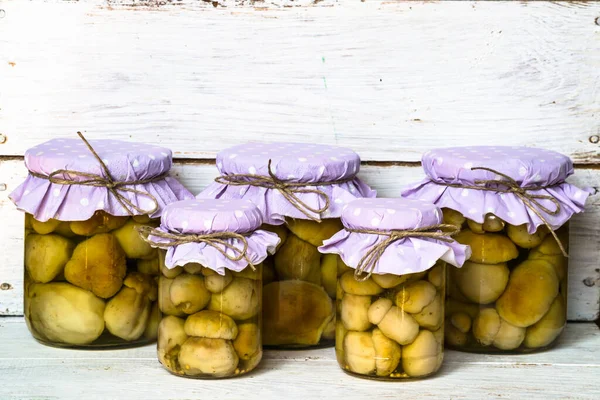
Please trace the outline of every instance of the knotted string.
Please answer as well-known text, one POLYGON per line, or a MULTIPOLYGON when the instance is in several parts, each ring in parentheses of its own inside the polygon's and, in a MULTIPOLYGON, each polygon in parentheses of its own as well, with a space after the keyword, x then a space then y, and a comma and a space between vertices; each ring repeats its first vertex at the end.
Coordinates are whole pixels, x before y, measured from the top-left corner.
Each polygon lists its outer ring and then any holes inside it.
POLYGON ((231 261, 235 262, 245 260, 254 272, 256 270, 254 265, 249 258, 247 254, 248 248, 248 242, 246 238, 243 234, 232 232, 218 232, 203 234, 175 233, 165 232, 156 228, 145 226, 139 226, 136 228, 143 240, 153 246, 163 249, 189 243, 204 243, 214 248, 231 261), (226 241, 229 239, 236 239, 244 245, 241 249, 226 241), (148 237, 153 236, 169 240, 169 242, 160 242, 154 241, 148 237))
POLYGON ((387 236, 387 238, 374 246, 365 253, 359 262, 354 273, 356 281, 362 282, 368 280, 371 276, 375 267, 386 250, 391 244, 399 240, 410 237, 425 238, 431 238, 447 242, 452 242, 451 237, 461 231, 457 226, 449 224, 441 224, 407 230, 398 230, 384 231, 365 229, 346 229, 348 232, 370 234, 382 236, 387 236))
POLYGON ((238 174, 224 175, 214 178, 216 182, 224 185, 241 186, 254 186, 278 190, 290 204, 303 213, 308 219, 319 222, 320 218, 313 215, 316 214, 319 216, 329 208, 331 203, 328 195, 323 190, 306 187, 323 186, 345 183, 354 179, 354 177, 332 181, 320 182, 302 182, 283 180, 277 177, 273 172, 271 166, 272 160, 268 160, 268 176, 248 174, 238 174), (298 194, 304 194, 309 193, 315 194, 325 200, 325 205, 320 208, 315 208, 307 204, 299 198, 298 194))
POLYGON ((521 187, 518 182, 509 176, 493 169, 484 167, 474 167, 470 170, 484 170, 495 174, 505 179, 477 180, 474 181, 475 185, 461 184, 455 184, 435 182, 436 184, 450 187, 489 191, 500 193, 511 193, 518 197, 524 204, 529 209, 544 223, 556 241, 564 257, 569 257, 566 249, 546 218, 542 214, 542 212, 553 216, 559 214, 561 209, 560 203, 557 199, 550 195, 535 195, 528 192, 534 190, 542 190, 554 187, 556 184, 552 185, 529 187, 521 187), (552 210, 542 204, 539 200, 547 200, 551 202, 555 205, 555 209, 552 210), (489 187, 488 184, 498 185, 498 187, 489 187))
POLYGON ((106 188, 117 200, 130 216, 137 215, 131 210, 135 210, 140 215, 146 214, 150 215, 158 210, 159 204, 156 198, 148 192, 133 188, 125 187, 131 185, 141 185, 162 180, 168 176, 168 172, 150 178, 131 181, 115 181, 112 177, 107 166, 90 144, 85 138, 81 132, 76 132, 100 165, 105 175, 65 169, 60 169, 55 171, 48 175, 30 171, 29 174, 35 177, 49 180, 51 183, 63 185, 76 185, 100 187, 106 188), (148 197, 154 205, 151 209, 145 210, 132 203, 122 192, 133 193, 139 196, 148 197), (75 177, 86 178, 82 180, 75 180, 75 177))

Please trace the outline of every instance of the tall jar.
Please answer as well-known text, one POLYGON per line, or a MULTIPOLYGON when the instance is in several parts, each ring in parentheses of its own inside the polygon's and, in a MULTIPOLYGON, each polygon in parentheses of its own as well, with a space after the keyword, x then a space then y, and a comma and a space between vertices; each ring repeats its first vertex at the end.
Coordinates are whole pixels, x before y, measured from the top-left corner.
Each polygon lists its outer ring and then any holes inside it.
POLYGON ((445 222, 456 226, 462 230, 454 239, 471 247, 473 255, 461 270, 452 270, 448 282, 446 345, 459 350, 486 353, 524 353, 542 350, 553 345, 566 325, 567 313, 567 296, 569 231, 568 222, 575 213, 582 212, 588 193, 564 181, 573 173, 573 163, 568 157, 552 151, 522 147, 500 147, 478 146, 474 147, 436 149, 425 154, 422 161, 427 177, 425 181, 404 192, 404 196, 430 201, 442 208, 445 222))
POLYGON ((250 372, 258 365, 262 356, 261 333, 262 283, 262 263, 269 253, 274 252, 279 240, 276 234, 259 229, 263 220, 259 211, 252 203, 242 200, 199 200, 180 201, 167 206, 161 220, 161 226, 145 233, 146 240, 155 247, 161 248, 159 290, 159 305, 162 316, 158 330, 158 358, 165 368, 173 374, 193 378, 211 379, 232 377, 250 372))
POLYGON ((356 199, 341 213, 344 229, 325 242, 319 249, 323 252, 339 255, 350 268, 338 280, 336 336, 336 357, 341 368, 351 374, 375 379, 392 380, 425 378, 436 373, 442 365, 443 355, 445 282, 447 263, 460 267, 470 255, 468 247, 453 241, 446 227, 441 225, 442 215, 439 209, 432 204, 406 199, 381 199, 356 199))
POLYGON ((215 183, 199 194, 198 198, 245 199, 255 203, 263 215, 265 224, 262 228, 277 233, 281 240, 276 253, 265 260, 263 271, 263 322, 264 328, 263 345, 274 348, 303 348, 332 346, 335 338, 335 301, 337 277, 348 268, 336 255, 322 255, 317 247, 342 228, 339 218, 344 205, 355 198, 374 197, 376 193, 356 177, 360 167, 360 158, 356 153, 348 149, 333 146, 293 143, 248 143, 221 151, 217 156, 217 166, 220 174, 215 183))
POLYGON ((163 207, 172 202, 193 197, 176 179, 167 176, 172 163, 171 150, 150 145, 109 140, 95 140, 90 143, 82 139, 54 139, 27 150, 24 160, 30 176, 9 196, 25 214, 24 314, 31 334, 40 342, 51 346, 81 348, 113 348, 147 344, 156 340, 159 315, 157 301, 158 253, 139 237, 136 229, 141 226, 156 226, 163 207), (114 189, 107 188, 111 182, 119 182, 114 189))

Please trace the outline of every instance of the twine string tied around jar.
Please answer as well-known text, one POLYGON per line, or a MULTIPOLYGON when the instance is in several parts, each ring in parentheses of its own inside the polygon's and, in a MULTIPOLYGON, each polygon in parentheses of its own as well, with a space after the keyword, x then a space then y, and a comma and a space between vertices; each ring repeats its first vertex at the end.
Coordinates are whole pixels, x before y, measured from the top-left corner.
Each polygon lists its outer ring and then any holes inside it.
POLYGON ((449 224, 440 224, 425 227, 406 230, 395 230, 385 231, 366 229, 345 229, 349 232, 386 236, 386 238, 371 248, 363 256, 356 267, 354 273, 356 281, 363 282, 369 279, 374 271, 375 267, 386 250, 391 244, 399 240, 412 237, 417 238, 430 238, 440 240, 446 242, 452 242, 452 236, 458 233, 460 230, 457 226, 449 224))

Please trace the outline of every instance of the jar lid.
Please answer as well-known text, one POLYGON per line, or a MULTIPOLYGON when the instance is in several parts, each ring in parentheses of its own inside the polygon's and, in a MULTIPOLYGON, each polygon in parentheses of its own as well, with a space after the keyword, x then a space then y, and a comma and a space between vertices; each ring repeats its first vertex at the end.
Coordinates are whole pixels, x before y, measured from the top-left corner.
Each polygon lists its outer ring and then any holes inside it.
POLYGON ((170 269, 192 263, 198 263, 224 276, 226 269, 239 272, 249 266, 261 263, 269 254, 273 254, 280 241, 279 237, 274 233, 258 229, 263 222, 259 209, 248 201, 240 200, 198 199, 180 201, 167 206, 161 219, 161 225, 150 232, 148 238, 152 246, 166 249, 165 266, 170 269), (217 234, 211 237, 205 236, 200 241, 198 236, 217 234), (244 256, 235 259, 240 253, 244 256), (247 244, 246 253, 242 252, 247 244))
POLYGON ((587 197, 592 191, 588 189, 581 189, 564 181, 573 173, 573 164, 569 157, 553 151, 543 149, 522 147, 474 146, 435 149, 423 154, 422 162, 427 178, 403 191, 402 196, 434 203, 439 207, 452 209, 478 223, 483 223, 487 214, 492 214, 513 225, 527 224, 529 234, 534 233, 540 225, 546 224, 555 231, 575 214, 583 211, 587 197), (534 196, 528 205, 523 200, 523 196, 511 189, 507 183, 520 190, 527 196, 534 196))
POLYGON ((159 217, 163 207, 172 202, 184 199, 194 198, 192 194, 175 179, 166 175, 172 166, 172 154, 169 149, 142 143, 136 143, 113 140, 93 140, 87 141, 99 157, 95 156, 82 139, 60 138, 43 143, 27 150, 25 154, 25 165, 30 173, 24 182, 10 194, 10 198, 20 210, 30 213, 39 221, 46 221, 52 218, 64 221, 78 221, 90 219, 96 211, 101 210, 116 216, 124 216, 145 214, 144 210, 153 210, 151 217, 159 217), (125 202, 129 202, 135 206, 126 208, 105 185, 83 184, 81 182, 108 178, 98 157, 106 167, 113 182, 124 182, 116 190, 125 202), (54 175, 53 182, 48 177, 60 170, 69 171, 54 175))
MULTIPOLYGON (((400 198, 396 199, 376 198, 378 199, 358 199, 348 204, 341 217, 345 228, 324 243, 319 249, 322 253, 331 253, 340 255, 345 264, 354 269, 364 267, 361 263, 366 255, 389 240, 393 231, 410 231, 432 227, 431 232, 439 232, 437 225, 442 224, 442 212, 434 205, 420 201, 400 198)), ((385 244, 383 251, 373 264, 371 272, 377 274, 388 274, 401 275, 425 271, 434 266, 439 259, 459 267, 471 256, 470 248, 446 237, 440 238, 421 236, 417 233, 406 237, 402 237, 385 244)))
POLYGON ((297 143, 248 143, 229 148, 218 153, 216 163, 221 176, 196 197, 201 198, 246 199, 255 203, 263 215, 265 224, 280 225, 285 223, 285 218, 308 219, 319 221, 323 218, 339 218, 343 207, 348 201, 365 197, 374 197, 377 193, 355 176, 361 167, 359 155, 347 148, 326 145, 297 143), (282 190, 282 186, 288 186, 282 190))

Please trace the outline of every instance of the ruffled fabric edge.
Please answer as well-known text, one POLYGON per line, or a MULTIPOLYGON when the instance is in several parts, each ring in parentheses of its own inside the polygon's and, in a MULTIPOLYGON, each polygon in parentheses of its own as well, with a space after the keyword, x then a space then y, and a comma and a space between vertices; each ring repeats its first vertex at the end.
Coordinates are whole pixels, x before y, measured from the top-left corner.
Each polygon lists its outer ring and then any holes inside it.
MULTIPOLYGON (((249 264, 245 260, 233 261, 225 257, 215 248, 205 243, 187 243, 175 246, 168 247, 166 252, 165 265, 168 269, 172 269, 178 266, 184 266, 189 263, 198 263, 205 267, 212 269, 220 275, 225 275, 225 269, 237 272, 244 270, 249 264)), ((262 230, 257 230, 246 237, 248 244, 247 255, 252 264, 256 265, 264 261, 269 254, 274 254, 280 239, 276 234, 262 230)), ((244 245, 237 239, 233 238, 225 240, 226 242, 241 249, 244 245)), ((149 235, 150 240, 160 243, 170 243, 169 239, 149 235)), ((156 229, 168 233, 167 229, 161 228, 156 229)), ((229 250, 228 254, 234 255, 233 251, 229 250)))
MULTIPOLYGON (((96 211, 101 210, 115 216, 126 216, 130 215, 106 188, 80 185, 67 185, 55 184, 45 179, 28 175, 24 182, 11 193, 9 197, 19 210, 33 215, 35 219, 44 222, 50 219, 55 219, 63 221, 82 221, 90 219, 96 211)), ((161 180, 141 185, 132 185, 124 187, 148 192, 157 199, 159 206, 158 210, 149 216, 153 218, 160 217, 165 206, 176 201, 194 198, 193 194, 186 189, 178 180, 172 177, 167 177, 161 180)), ((122 191, 121 193, 134 204, 143 209, 152 209, 154 204, 148 197, 129 192, 122 191)), ((138 214, 134 209, 134 214, 138 214)))
MULTIPOLYGON (((450 187, 438 184, 430 179, 425 180, 403 190, 401 196, 430 202, 441 208, 449 208, 459 212, 464 216, 478 223, 483 223, 486 215, 491 213, 512 225, 518 225, 527 224, 529 233, 534 234, 537 228, 545 223, 514 194, 450 187)), ((594 190, 586 188, 581 189, 567 182, 547 189, 527 192, 534 195, 551 195, 561 203, 561 211, 556 216, 542 213, 554 231, 571 219, 573 215, 584 211, 586 200, 594 190)), ((555 205, 546 199, 539 202, 550 210, 555 209, 555 205)))
MULTIPOLYGON (((373 269, 373 274, 388 274, 401 275, 421 272, 433 267, 438 260, 442 260, 456 267, 460 268, 471 255, 470 247, 454 241, 446 242, 431 238, 408 237, 391 243, 386 249, 373 269)), ((350 232, 346 230, 342 230, 329 239, 324 241, 323 245, 319 247, 319 251, 323 253, 338 254, 349 267, 356 269, 363 256, 372 248, 386 239, 386 236, 350 232)))
MULTIPOLYGON (((278 190, 254 186, 242 186, 224 185, 214 182, 196 196, 197 198, 228 199, 242 199, 251 200, 259 209, 263 215, 264 223, 272 225, 280 225, 284 223, 286 217, 298 219, 308 219, 303 213, 287 201, 278 190)), ((352 180, 340 184, 309 187, 325 192, 330 200, 330 208, 320 215, 313 213, 309 213, 319 220, 329 218, 340 218, 344 205, 357 198, 376 198, 376 191, 371 188, 357 177, 352 180)), ((301 193, 297 195, 303 202, 314 208, 318 209, 325 206, 325 201, 320 195, 309 193, 301 193)))

